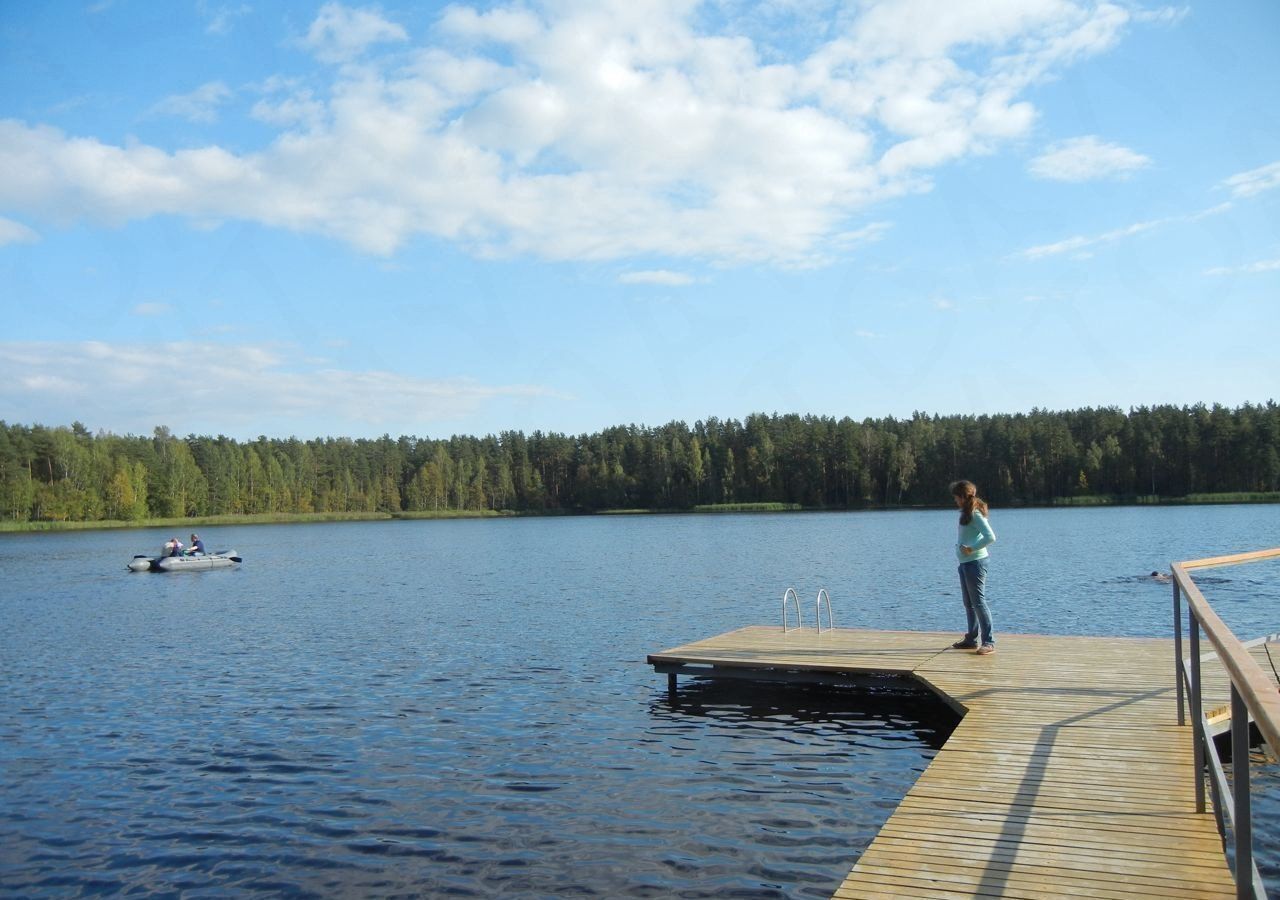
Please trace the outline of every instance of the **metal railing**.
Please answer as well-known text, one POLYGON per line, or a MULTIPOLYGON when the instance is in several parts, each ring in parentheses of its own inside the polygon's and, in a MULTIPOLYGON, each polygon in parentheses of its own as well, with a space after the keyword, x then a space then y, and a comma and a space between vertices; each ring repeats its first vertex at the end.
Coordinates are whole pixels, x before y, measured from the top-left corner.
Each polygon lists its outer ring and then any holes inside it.
POLYGON ((828 625, 828 630, 834 630, 834 626, 833 615, 830 596, 825 588, 820 588, 817 594, 815 612, 816 625, 818 633, 822 634, 822 619, 821 614, 824 602, 825 603, 828 615, 827 619, 828 625))
POLYGON ((790 600, 794 602, 796 613, 796 629, 803 628, 802 616, 798 596, 794 588, 788 587, 784 593, 782 600, 782 625, 784 634, 788 631, 788 601, 790 600))
POLYGON ((1224 816, 1234 835, 1236 897, 1258 900, 1267 896, 1253 858, 1250 792, 1250 720, 1251 716, 1263 740, 1275 751, 1280 751, 1280 693, 1267 675, 1211 607, 1189 574, 1190 570, 1280 558, 1280 548, 1177 563, 1171 565, 1173 592, 1178 723, 1185 726, 1188 695, 1194 736, 1196 791, 1196 812, 1205 812, 1205 769, 1207 764, 1219 830, 1226 840, 1224 816), (1203 706, 1200 640, 1202 630, 1230 679, 1232 784, 1228 784, 1206 720, 1203 706), (1189 656, 1184 660, 1181 600, 1186 596, 1189 656))

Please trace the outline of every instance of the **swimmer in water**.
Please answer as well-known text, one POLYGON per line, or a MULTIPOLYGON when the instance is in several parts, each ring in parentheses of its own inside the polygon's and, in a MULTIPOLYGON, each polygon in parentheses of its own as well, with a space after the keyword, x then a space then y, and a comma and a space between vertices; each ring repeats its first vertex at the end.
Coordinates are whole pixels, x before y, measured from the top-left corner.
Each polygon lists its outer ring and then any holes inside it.
POLYGON ((1153 580, 1160 583, 1169 583, 1171 579, 1169 575, 1163 574, 1157 571, 1152 571, 1149 577, 1153 580))

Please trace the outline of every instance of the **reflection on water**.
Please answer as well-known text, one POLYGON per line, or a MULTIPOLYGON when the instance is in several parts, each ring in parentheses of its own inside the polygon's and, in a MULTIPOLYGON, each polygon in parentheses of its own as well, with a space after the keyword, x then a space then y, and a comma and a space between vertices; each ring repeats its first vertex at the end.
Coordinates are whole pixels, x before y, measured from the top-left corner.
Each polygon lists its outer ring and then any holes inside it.
POLYGON ((650 713, 654 720, 701 726, 709 724, 785 723, 800 735, 824 736, 827 729, 858 721, 864 729, 880 728, 897 739, 912 735, 923 746, 935 751, 941 748, 960 718, 931 693, 908 680, 888 676, 877 680, 880 684, 852 687, 833 685, 793 685, 707 680, 687 681, 676 694, 664 693, 650 704, 650 713))
MULTIPOLYGON (((168 535, 152 531, 0 536, 0 622, 0 892, 18 897, 127 892, 309 896, 828 896, 950 732, 952 715, 926 695, 804 686, 683 683, 674 701, 644 655, 747 624, 776 623, 783 588, 796 585, 809 618, 817 587, 830 589, 837 625, 953 631, 962 620, 950 550, 954 515, 925 513, 795 516, 690 516, 203 528, 207 542, 241 550, 242 569, 181 575, 129 574, 124 563, 168 535)), ((1169 587, 1134 578, 1177 559, 1280 543, 1279 507, 1150 511, 1001 511, 991 588, 1000 630, 1161 636, 1169 634, 1169 587), (1100 535, 1085 554, 1067 550, 1100 535)), ((1242 637, 1278 630, 1275 569, 1216 570, 1210 599, 1242 637)), ((1280 832, 1275 803, 1259 802, 1260 845, 1280 832)))

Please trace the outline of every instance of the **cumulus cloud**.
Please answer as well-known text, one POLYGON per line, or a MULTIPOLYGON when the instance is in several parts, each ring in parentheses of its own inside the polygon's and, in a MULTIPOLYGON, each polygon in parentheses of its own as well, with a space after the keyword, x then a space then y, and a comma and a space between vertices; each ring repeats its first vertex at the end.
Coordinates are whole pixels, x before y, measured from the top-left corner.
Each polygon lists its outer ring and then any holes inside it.
POLYGON ((1232 176, 1224 181, 1223 185, 1236 197, 1249 197, 1275 188, 1280 187, 1280 161, 1265 166, 1232 176))
POLYGON ((33 243, 39 240, 38 234, 26 225, 0 216, 0 246, 15 243, 33 243))
POLYGON ((168 213, 199 221, 238 219, 336 238, 372 254, 391 255, 418 234, 453 241, 480 256, 524 254, 550 259, 599 260, 662 255, 729 263, 819 264, 839 253, 850 236, 860 240, 857 219, 879 200, 930 189, 933 169, 1026 134, 1037 115, 1024 90, 1057 70, 1112 47, 1131 18, 1122 6, 1062 0, 991 0, 981 15, 942 0, 906 0, 828 16, 822 29, 789 50, 770 44, 757 7, 726 2, 713 23, 689 0, 561 0, 446 7, 428 41, 416 41, 378 11, 327 3, 308 30, 303 44, 329 65, 326 82, 275 91, 252 109, 253 117, 280 130, 270 143, 254 152, 112 143, 13 120, 0 123, 0 205, 59 220, 93 217, 115 222, 168 213))
POLYGON ((1080 182, 1118 177, 1122 178, 1150 165, 1150 158, 1126 148, 1115 144, 1105 143, 1095 136, 1085 136, 1060 142, 1053 145, 1044 153, 1030 162, 1029 171, 1037 178, 1073 182, 1080 182))
POLYGON ((534 385, 491 385, 464 378, 427 379, 381 371, 344 370, 304 358, 288 347, 184 342, 128 345, 86 341, 71 343, 37 342, 0 342, 0 408, 10 409, 18 420, 43 421, 60 409, 68 410, 64 417, 120 423, 122 428, 148 431, 157 424, 168 424, 178 431, 197 431, 215 422, 218 428, 264 433, 309 420, 352 424, 352 432, 394 429, 422 433, 435 421, 467 415, 486 403, 502 399, 554 396, 548 389, 534 385), (154 400, 163 385, 182 385, 183 403, 162 411, 154 400))
POLYGON ((154 105, 151 110, 152 115, 177 117, 200 123, 211 123, 217 121, 219 108, 233 95, 231 91, 223 82, 215 81, 204 84, 190 93, 169 96, 154 105))
POLYGON ((328 3, 320 9, 303 42, 321 61, 342 63, 360 57, 369 47, 379 43, 407 41, 408 36, 403 27, 387 20, 374 9, 352 9, 337 3, 328 3))
POLYGON ((283 128, 297 128, 303 131, 312 131, 320 127, 325 117, 325 108, 323 103, 315 99, 309 89, 303 88, 280 94, 274 93, 256 102, 250 112, 251 117, 267 124, 283 128))

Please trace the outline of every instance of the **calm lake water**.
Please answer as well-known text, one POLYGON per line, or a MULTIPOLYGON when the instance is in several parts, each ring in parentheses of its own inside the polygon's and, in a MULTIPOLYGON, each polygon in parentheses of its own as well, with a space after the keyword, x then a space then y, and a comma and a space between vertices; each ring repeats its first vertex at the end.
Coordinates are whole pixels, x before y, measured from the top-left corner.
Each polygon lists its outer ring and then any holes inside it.
MULTIPOLYGON (((674 704, 645 654, 749 624, 777 624, 785 587, 796 586, 809 619, 818 587, 829 589, 837 626, 957 631, 964 624, 952 554, 955 512, 604 517, 203 528, 209 549, 234 548, 246 559, 240 569, 182 574, 130 574, 124 567, 134 553, 156 553, 169 532, 150 530, 0 536, 0 892, 10 895, 146 894, 336 896, 828 897, 955 724, 938 702, 906 691, 682 684, 674 704)), ((1170 588, 1142 576, 1170 561, 1280 545, 1280 506, 995 511, 991 593, 997 631, 1170 636, 1170 588)), ((1267 563, 1205 573, 1204 592, 1242 639, 1280 630, 1280 566, 1267 563)), ((1277 780, 1265 774, 1258 785, 1257 844, 1272 880, 1280 860, 1277 780)))

